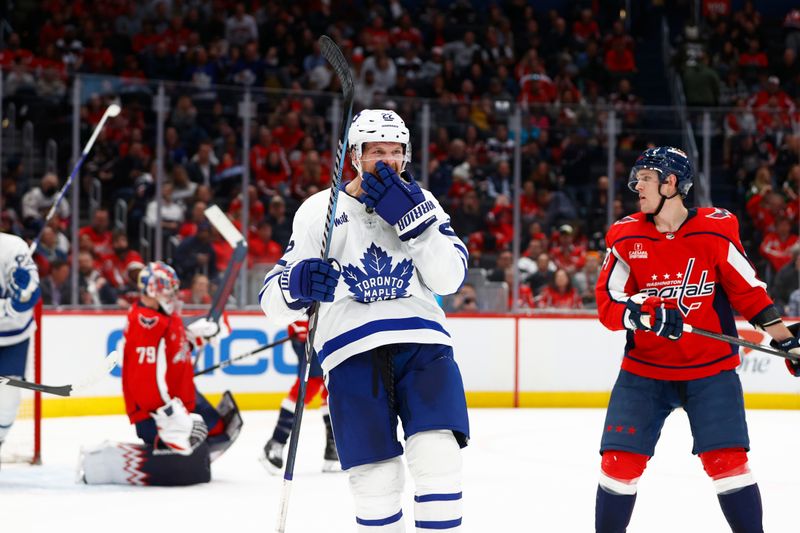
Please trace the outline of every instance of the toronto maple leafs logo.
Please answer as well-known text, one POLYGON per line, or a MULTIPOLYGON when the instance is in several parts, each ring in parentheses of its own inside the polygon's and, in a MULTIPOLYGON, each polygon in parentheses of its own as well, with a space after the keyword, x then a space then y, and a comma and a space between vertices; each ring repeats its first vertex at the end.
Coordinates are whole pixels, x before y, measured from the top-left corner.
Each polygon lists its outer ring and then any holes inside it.
POLYGON ((393 266, 391 257, 381 248, 373 243, 368 247, 361 260, 364 270, 355 265, 347 265, 343 267, 342 276, 357 301, 365 303, 406 297, 408 288, 413 272, 413 262, 409 259, 405 259, 393 266))

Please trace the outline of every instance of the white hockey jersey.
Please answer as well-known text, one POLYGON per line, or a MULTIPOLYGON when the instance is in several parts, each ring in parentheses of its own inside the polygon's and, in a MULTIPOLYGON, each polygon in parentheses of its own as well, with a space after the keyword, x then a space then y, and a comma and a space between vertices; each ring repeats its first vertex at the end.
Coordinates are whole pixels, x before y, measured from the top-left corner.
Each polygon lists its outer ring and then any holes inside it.
POLYGON ((20 343, 32 335, 35 325, 33 318, 33 309, 26 311, 18 312, 13 309, 11 302, 11 290, 10 285, 12 273, 18 265, 22 265, 30 271, 31 277, 31 290, 35 290, 39 283, 38 270, 29 252, 29 248, 24 240, 15 235, 0 232, 0 346, 8 346, 20 343))
MULTIPOLYGON (((456 292, 467 276, 468 252, 449 225, 450 219, 430 192, 424 191, 426 199, 433 202, 436 221, 417 238, 401 241, 396 231, 376 213, 367 213, 363 204, 342 190, 339 195, 329 256, 338 262, 342 270, 332 303, 321 303, 314 343, 322 368, 327 372, 349 357, 383 345, 405 343, 453 345, 445 324, 445 316, 433 294, 445 295, 456 292)), ((320 257, 330 188, 309 197, 301 206, 293 220, 293 234, 282 259, 266 276, 260 295, 260 304, 269 320, 277 324, 286 325, 303 317, 307 309, 282 288, 281 274, 299 260, 320 257)))

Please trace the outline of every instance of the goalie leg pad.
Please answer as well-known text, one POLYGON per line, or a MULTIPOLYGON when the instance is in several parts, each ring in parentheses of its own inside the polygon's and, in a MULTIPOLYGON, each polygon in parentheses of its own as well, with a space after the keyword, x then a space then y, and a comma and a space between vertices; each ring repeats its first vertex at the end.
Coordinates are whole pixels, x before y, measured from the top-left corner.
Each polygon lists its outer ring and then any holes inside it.
POLYGON ((196 448, 190 456, 184 456, 165 450, 154 450, 153 446, 127 443, 115 443, 107 441, 97 447, 89 449, 81 449, 80 467, 82 480, 88 484, 110 484, 164 486, 182 486, 210 482, 210 472, 209 449, 205 443, 196 448))
POLYGON ((451 532, 461 531, 462 513, 462 460, 459 444, 451 430, 433 430, 415 434, 406 441, 406 454, 409 470, 415 482, 414 510, 417 532, 440 530, 451 532))
POLYGON ((358 533, 401 533, 405 531, 402 516, 401 500, 404 483, 404 465, 399 456, 388 460, 353 467, 348 470, 350 488, 355 502, 357 529, 358 533))
MULTIPOLYGON (((21 399, 21 389, 17 387, 4 386, 0 386, 0 443, 4 440, 15 420, 17 415, 21 399)), ((9 376, 18 379, 23 379, 18 376, 9 376)))
POLYGON ((243 423, 238 407, 230 391, 225 391, 222 396, 216 410, 219 413, 222 430, 219 434, 209 436, 207 440, 209 446, 210 458, 212 462, 219 458, 236 440, 240 434, 243 423))
POLYGON ((750 471, 746 451, 741 448, 726 448, 699 453, 705 471, 713 481, 716 492, 721 494, 733 491, 755 483, 754 477, 750 471))
POLYGON ((631 495, 636 494, 638 481, 646 467, 649 457, 645 455, 625 451, 613 450, 608 450, 602 453, 601 470, 599 485, 611 494, 631 495))

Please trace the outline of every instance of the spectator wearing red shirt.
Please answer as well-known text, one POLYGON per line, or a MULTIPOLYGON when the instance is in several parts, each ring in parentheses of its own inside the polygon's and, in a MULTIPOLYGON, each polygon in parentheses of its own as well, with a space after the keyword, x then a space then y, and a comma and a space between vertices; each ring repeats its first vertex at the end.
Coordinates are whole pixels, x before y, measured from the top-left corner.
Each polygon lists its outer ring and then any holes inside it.
POLYGON ((586 8, 581 11, 580 19, 574 22, 572 30, 574 39, 580 43, 584 43, 590 40, 599 40, 600 36, 599 26, 596 21, 593 20, 591 9, 586 8))
POLYGON ((272 239, 272 226, 266 219, 258 223, 256 233, 249 238, 248 244, 249 266, 256 264, 274 264, 281 258, 283 251, 281 245, 272 239))
POLYGON ((384 19, 380 16, 376 15, 363 31, 362 36, 365 47, 367 51, 372 52, 378 49, 387 49, 391 41, 391 36, 389 31, 384 26, 384 19))
POLYGON ((576 289, 572 286, 572 282, 569 274, 564 268, 558 268, 554 274, 551 282, 544 287, 536 299, 536 308, 575 309, 581 309, 583 306, 581 298, 576 289))
POLYGON ((575 243, 574 229, 571 225, 565 224, 559 227, 558 238, 554 243, 550 250, 550 254, 558 267, 564 269, 571 275, 582 268, 586 259, 586 250, 584 246, 575 243))
POLYGON ((179 297, 182 302, 186 304, 199 305, 206 305, 212 303, 212 298, 209 291, 209 279, 205 274, 197 273, 192 278, 189 288, 183 289, 179 291, 179 297))
POLYGON ((771 186, 767 186, 759 192, 753 195, 746 205, 746 210, 757 229, 764 234, 775 231, 775 222, 777 218, 785 217, 786 213, 786 207, 784 198, 779 194, 772 191, 771 186))
POLYGON ((114 288, 119 289, 125 287, 129 280, 128 274, 130 269, 135 268, 143 269, 143 260, 138 252, 129 248, 129 242, 126 234, 124 230, 115 230, 113 234, 112 247, 113 245, 113 253, 104 257, 101 267, 101 272, 103 276, 114 288))
POLYGON ((789 219, 785 218, 778 218, 775 223, 775 231, 766 234, 760 246, 759 250, 762 257, 767 260, 772 268, 773 272, 778 272, 780 269, 791 261, 791 249, 798 241, 798 236, 791 234, 791 223, 789 219))
MULTIPOLYGON (((251 227, 264 218, 265 214, 265 209, 263 204, 259 199, 255 186, 251 185, 248 190, 248 210, 249 212, 248 223, 251 227)), ((242 215, 242 209, 243 201, 241 193, 230 204, 228 210, 228 216, 241 231, 242 215)))
POLYGON ((93 244, 94 250, 94 255, 102 260, 105 257, 114 253, 112 245, 112 233, 110 230, 110 221, 108 209, 103 208, 98 208, 93 213, 91 225, 83 227, 79 231, 79 236, 88 235, 93 244))
POLYGON ((197 233, 198 225, 205 221, 205 211, 207 207, 207 203, 202 201, 197 201, 192 205, 189 218, 185 220, 179 229, 178 235, 181 240, 193 236, 197 233))
POLYGON ((622 74, 632 73, 636 71, 636 65, 634 56, 630 49, 625 47, 624 41, 620 40, 615 40, 610 50, 605 53, 605 63, 607 68, 611 73, 622 74))
POLYGON ((283 149, 288 153, 296 149, 306 134, 301 127, 298 113, 294 112, 290 112, 286 114, 284 124, 275 128, 272 133, 274 138, 283 149))
POLYGON ((390 41, 392 46, 397 49, 402 50, 413 48, 420 49, 423 43, 422 33, 414 26, 410 15, 406 12, 401 16, 397 26, 390 31, 390 41))
POLYGON ((104 45, 104 39, 103 35, 98 33, 92 36, 91 46, 84 50, 83 57, 83 63, 86 70, 95 73, 110 73, 114 67, 114 58, 109 48, 104 45))

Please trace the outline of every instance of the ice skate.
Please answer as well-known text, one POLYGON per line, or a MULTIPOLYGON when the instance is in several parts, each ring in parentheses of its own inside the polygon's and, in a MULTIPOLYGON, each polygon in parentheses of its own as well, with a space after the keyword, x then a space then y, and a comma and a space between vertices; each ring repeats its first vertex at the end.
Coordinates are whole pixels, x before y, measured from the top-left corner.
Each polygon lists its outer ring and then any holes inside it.
POLYGON ((286 444, 278 442, 274 439, 270 439, 266 444, 259 459, 270 474, 277 475, 282 471, 284 465, 283 456, 283 450, 286 444))
POLYGON ((322 471, 325 472, 339 472, 341 469, 338 454, 332 432, 331 431, 327 431, 326 445, 324 455, 324 459, 322 471))

